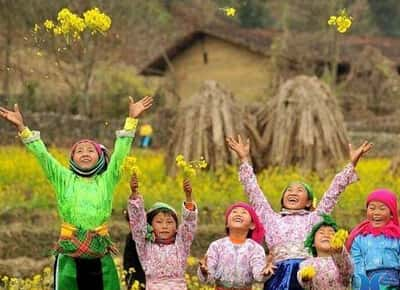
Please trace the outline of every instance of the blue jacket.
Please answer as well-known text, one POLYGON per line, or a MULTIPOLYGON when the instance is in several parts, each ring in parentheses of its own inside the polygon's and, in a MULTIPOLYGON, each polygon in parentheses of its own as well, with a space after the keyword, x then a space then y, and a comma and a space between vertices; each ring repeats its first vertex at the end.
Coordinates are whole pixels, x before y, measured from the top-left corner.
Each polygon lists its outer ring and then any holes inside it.
POLYGON ((364 236, 360 235, 354 239, 350 252, 354 265, 354 275, 360 274, 365 275, 367 271, 388 268, 400 270, 400 239, 391 239, 381 235, 377 236, 369 235, 364 236))

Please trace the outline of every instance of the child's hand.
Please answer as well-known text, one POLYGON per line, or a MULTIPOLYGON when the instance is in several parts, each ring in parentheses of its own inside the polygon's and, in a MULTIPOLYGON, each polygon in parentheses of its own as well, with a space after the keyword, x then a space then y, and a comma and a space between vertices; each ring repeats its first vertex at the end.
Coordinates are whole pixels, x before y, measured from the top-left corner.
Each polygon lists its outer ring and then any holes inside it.
POLYGON ((199 260, 199 264, 200 270, 204 276, 207 276, 208 274, 207 260, 207 256, 204 256, 203 258, 199 260))
POLYGON ((249 139, 246 140, 246 143, 243 142, 241 137, 242 136, 238 135, 238 139, 236 140, 232 137, 228 137, 227 136, 226 141, 230 149, 236 152, 237 155, 241 162, 248 162, 250 158, 250 146, 249 139))
POLYGON ((25 127, 22 115, 19 109, 18 104, 15 104, 14 107, 14 111, 7 110, 6 108, 2 107, 0 107, 0 117, 1 117, 8 121, 17 127, 17 129, 21 132, 24 128, 25 127))
POLYGON ((368 141, 364 141, 364 142, 361 146, 354 150, 353 151, 352 144, 349 144, 349 148, 350 160, 355 168, 360 158, 365 154, 373 147, 373 143, 371 143, 368 141))
POLYGON ((300 276, 302 280, 302 281, 306 282, 311 281, 316 274, 315 268, 311 266, 307 266, 303 268, 299 271, 300 276))
POLYGON ((138 102, 134 102, 133 98, 130 96, 129 97, 129 117, 133 118, 137 118, 141 113, 147 110, 152 106, 153 98, 149 96, 147 96, 143 98, 139 101, 138 102))
POLYGON ((331 247, 332 251, 336 253, 340 253, 342 250, 346 240, 348 236, 348 232, 345 230, 341 229, 339 230, 338 230, 332 238, 330 242, 331 247))
POLYGON ((136 199, 139 194, 138 189, 138 181, 136 173, 132 174, 130 182, 131 194, 130 199, 136 199))
POLYGON ((185 178, 183 181, 183 189, 185 193, 186 197, 186 202, 192 202, 192 188, 191 183, 189 179, 185 178))
POLYGON ((266 267, 264 268, 263 275, 266 276, 270 276, 275 274, 275 269, 278 267, 273 263, 273 259, 272 255, 268 255, 266 259, 266 267))

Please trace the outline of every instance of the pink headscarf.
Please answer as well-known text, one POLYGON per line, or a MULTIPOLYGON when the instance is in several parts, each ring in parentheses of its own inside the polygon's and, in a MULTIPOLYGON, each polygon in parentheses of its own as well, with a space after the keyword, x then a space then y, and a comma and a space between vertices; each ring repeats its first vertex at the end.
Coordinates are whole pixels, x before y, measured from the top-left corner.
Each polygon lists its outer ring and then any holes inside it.
POLYGON ((225 214, 225 223, 227 224, 228 217, 234 208, 241 207, 247 210, 250 215, 252 219, 253 224, 255 225, 255 229, 251 231, 251 239, 252 239, 258 243, 261 244, 264 238, 265 232, 265 230, 256 213, 252 206, 246 203, 242 202, 237 202, 230 206, 227 210, 225 214))
POLYGON ((82 143, 87 142, 93 145, 95 148, 97 152, 99 157, 100 157, 102 153, 102 149, 101 147, 102 145, 92 140, 88 139, 84 139, 80 140, 73 145, 71 149, 71 160, 78 144, 82 143))
POLYGON ((366 235, 371 234, 375 236, 382 235, 389 238, 400 238, 400 229, 397 208, 397 199, 395 193, 392 192, 386 189, 378 189, 369 194, 366 205, 368 205, 372 201, 378 201, 384 203, 390 210, 392 217, 390 221, 385 225, 381 227, 373 227, 370 221, 366 220, 359 224, 352 230, 346 243, 347 250, 350 250, 353 242, 355 238, 359 235, 366 235))

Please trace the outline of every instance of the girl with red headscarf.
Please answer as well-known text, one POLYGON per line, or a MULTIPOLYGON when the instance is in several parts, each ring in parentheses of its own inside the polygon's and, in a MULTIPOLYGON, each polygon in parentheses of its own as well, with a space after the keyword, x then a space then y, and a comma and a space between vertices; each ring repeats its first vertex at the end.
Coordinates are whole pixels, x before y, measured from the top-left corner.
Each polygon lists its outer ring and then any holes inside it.
POLYGON ((366 204, 367 208, 367 219, 355 227, 349 237, 346 246, 350 251, 355 267, 355 276, 353 280, 353 289, 361 289, 364 280, 368 278, 371 289, 400 289, 400 231, 397 207, 397 199, 395 193, 385 189, 377 189, 368 196, 366 204), (374 287, 374 283, 379 284, 374 287))
POLYGON ((243 202, 237 202, 228 208, 225 215, 225 221, 226 231, 228 236, 211 243, 204 259, 200 264, 198 275, 201 281, 216 285, 216 290, 231 289, 246 290, 251 289, 253 282, 263 282, 273 271, 273 267, 270 263, 267 267, 265 252, 261 244, 264 238, 265 231, 263 226, 256 214, 254 209, 248 204, 243 202))

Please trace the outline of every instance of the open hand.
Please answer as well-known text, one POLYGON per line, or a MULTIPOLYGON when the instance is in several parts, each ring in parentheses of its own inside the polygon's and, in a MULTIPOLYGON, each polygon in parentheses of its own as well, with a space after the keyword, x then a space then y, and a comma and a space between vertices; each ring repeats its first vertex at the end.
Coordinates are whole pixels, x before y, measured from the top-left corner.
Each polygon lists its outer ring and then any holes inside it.
POLYGON ((275 274, 275 271, 277 267, 273 262, 273 256, 271 254, 266 257, 266 266, 263 271, 263 275, 266 276, 270 276, 275 274))
POLYGON ((143 98, 139 101, 138 102, 134 102, 133 98, 130 96, 129 97, 129 117, 133 118, 137 118, 141 113, 147 110, 151 107, 153 102, 153 98, 149 96, 147 96, 143 98))
POLYGON ((236 140, 232 137, 227 137, 226 140, 228 146, 231 150, 235 151, 238 157, 241 161, 242 162, 248 162, 250 158, 250 143, 248 138, 245 143, 242 139, 240 135, 238 135, 236 140))
POLYGON ((349 148, 350 160, 355 168, 360 158, 365 154, 373 147, 373 143, 372 143, 368 141, 364 141, 364 142, 361 146, 354 150, 352 147, 352 144, 349 144, 349 148))
POLYGON ((16 126, 19 131, 22 131, 24 128, 25 127, 22 115, 19 109, 18 104, 15 104, 14 107, 14 111, 8 110, 6 108, 2 107, 0 107, 0 116, 11 123, 16 126))

